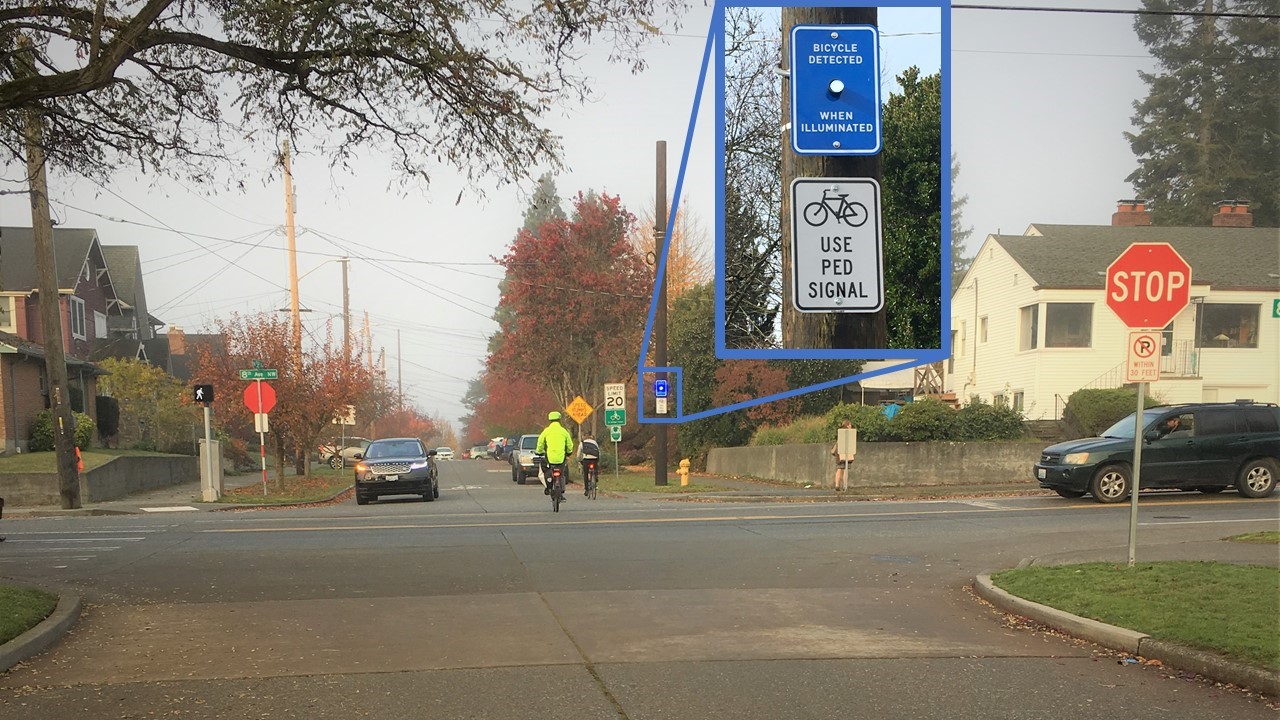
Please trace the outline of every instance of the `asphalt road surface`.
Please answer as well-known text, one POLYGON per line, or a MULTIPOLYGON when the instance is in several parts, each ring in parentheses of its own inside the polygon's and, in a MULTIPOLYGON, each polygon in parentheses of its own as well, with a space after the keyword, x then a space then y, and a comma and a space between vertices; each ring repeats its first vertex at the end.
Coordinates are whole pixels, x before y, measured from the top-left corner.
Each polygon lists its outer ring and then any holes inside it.
MULTIPOLYGON (((977 600, 966 587, 977 573, 1015 566, 1023 557, 1123 560, 1127 539, 1128 507, 1037 497, 901 502, 775 503, 698 503, 629 496, 586 500, 578 490, 557 515, 538 485, 516 486, 505 466, 491 461, 442 462, 441 497, 436 503, 391 499, 373 504, 242 512, 161 512, 127 516, 5 520, 0 576, 82 593, 88 605, 80 621, 55 648, 0 677, 0 717, 34 720, 77 718, 496 718, 576 719, 911 718, 1088 720, 1277 718, 1275 706, 1249 694, 1181 676, 1164 668, 1118 664, 1118 656, 1094 646, 1024 626, 977 600)), ((1280 527, 1279 501, 1180 493, 1143 498, 1138 560, 1213 559, 1225 535, 1280 527)), ((1274 563, 1275 548, 1259 546, 1258 561, 1274 563)))

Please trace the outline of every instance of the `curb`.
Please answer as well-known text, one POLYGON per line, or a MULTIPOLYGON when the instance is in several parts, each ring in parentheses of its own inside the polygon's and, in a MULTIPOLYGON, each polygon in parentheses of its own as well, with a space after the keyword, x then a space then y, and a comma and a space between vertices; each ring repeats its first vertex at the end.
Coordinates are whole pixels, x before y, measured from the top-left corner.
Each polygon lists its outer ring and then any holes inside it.
POLYGON ((0 646, 0 673, 6 672, 19 663, 46 650, 61 638, 80 616, 82 601, 79 595, 61 595, 53 612, 43 621, 21 635, 0 646))
POLYGON ((988 573, 976 577, 975 590, 978 595, 999 608, 1096 644, 1134 656, 1159 659, 1165 665, 1196 673, 1212 680, 1246 687, 1275 696, 1280 696, 1280 675, 1208 652, 1153 638, 1145 634, 1078 616, 1013 595, 995 586, 988 573))
POLYGON ((239 510, 254 510, 305 506, 328 503, 333 501, 345 493, 352 491, 354 483, 334 493, 326 498, 302 502, 286 503, 247 504, 202 503, 208 506, 215 506, 206 508, 208 512, 223 512, 239 510))

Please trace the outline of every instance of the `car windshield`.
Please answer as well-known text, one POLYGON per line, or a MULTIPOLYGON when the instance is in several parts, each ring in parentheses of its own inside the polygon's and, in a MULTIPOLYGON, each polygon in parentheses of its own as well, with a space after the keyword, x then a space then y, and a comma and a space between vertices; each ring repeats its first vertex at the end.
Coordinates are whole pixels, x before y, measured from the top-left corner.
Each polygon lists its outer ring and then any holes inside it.
POLYGON ((439 447, 438 449, 437 447, 437 452, 441 453, 445 453, 446 452, 451 453, 452 449, 448 447, 439 447))
POLYGON ((425 455, 421 444, 413 440, 404 440, 402 441, 379 441, 371 443, 367 448, 366 459, 382 458, 421 457, 425 455))
MULTIPOLYGON (((1131 413, 1103 432, 1100 436, 1105 438, 1130 439, 1134 437, 1135 421, 1135 413, 1131 413)), ((1148 429, 1157 418, 1164 413, 1164 409, 1144 410, 1144 420, 1143 424, 1144 430, 1148 429)))
POLYGON ((537 436, 525 436, 521 441, 521 449, 528 450, 534 450, 537 446, 537 436))

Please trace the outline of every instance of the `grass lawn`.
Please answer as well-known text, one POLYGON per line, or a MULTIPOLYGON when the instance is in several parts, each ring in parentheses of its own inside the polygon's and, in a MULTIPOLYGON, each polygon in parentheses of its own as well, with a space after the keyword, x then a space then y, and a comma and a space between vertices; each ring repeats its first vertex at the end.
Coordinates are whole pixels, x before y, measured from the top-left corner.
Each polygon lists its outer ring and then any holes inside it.
POLYGON ((32 628, 51 614, 57 603, 57 597, 39 590, 0 585, 0 644, 6 643, 32 628))
POLYGON ((1280 569, 1209 562, 1140 563, 1131 569, 1108 563, 1097 563, 1016 569, 993 574, 993 583, 1010 593, 1055 608, 1147 634, 1155 638, 1217 652, 1273 671, 1280 668, 1280 569))
MULTIPOLYGON (((0 457, 0 473, 56 473, 56 452, 47 452, 24 453, 0 457)), ((126 449, 93 448, 80 453, 86 470, 97 467, 118 456, 173 456, 163 453, 126 449)))
POLYGON ((1265 531, 1242 534, 1226 538, 1228 541, 1257 544, 1280 544, 1280 531, 1265 531))
MULTIPOLYGON (((615 480, 614 471, 601 470, 599 488, 600 492, 640 492, 663 493, 691 493, 726 490, 726 487, 716 485, 713 478, 690 476, 688 486, 681 487, 679 475, 669 470, 667 486, 655 486, 655 476, 652 471, 640 472, 623 469, 615 480)), ((575 483, 581 483, 581 471, 576 467, 572 477, 575 483)))
POLYGON ((310 477, 285 476, 282 487, 273 472, 269 474, 264 497, 262 482, 257 482, 241 487, 228 489, 218 502, 229 504, 285 504, 315 502, 326 500, 335 494, 351 486, 353 482, 351 470, 335 471, 327 467, 320 468, 313 466, 310 477))

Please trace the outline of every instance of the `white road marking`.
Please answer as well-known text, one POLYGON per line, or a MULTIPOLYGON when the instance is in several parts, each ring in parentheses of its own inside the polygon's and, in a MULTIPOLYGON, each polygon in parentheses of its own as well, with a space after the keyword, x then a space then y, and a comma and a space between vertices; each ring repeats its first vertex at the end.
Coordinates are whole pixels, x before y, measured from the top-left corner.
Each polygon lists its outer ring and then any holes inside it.
POLYGON ((499 474, 508 473, 511 471, 508 469, 489 469, 485 472, 499 474))
POLYGON ((190 506, 171 506, 167 507, 144 507, 140 508, 145 512, 175 512, 198 511, 197 508, 190 506))
MULTIPOLYGON (((85 561, 97 556, 91 555, 82 556, 78 555, 70 557, 62 557, 42 558, 43 560, 60 562, 75 561, 85 561)), ((11 559, 0 559, 0 564, 14 564, 25 561, 20 559, 15 558, 11 559)), ((64 566, 54 566, 57 567, 66 567, 64 566)))
POLYGON ((85 551, 110 551, 120 549, 120 546, 101 546, 99 547, 66 547, 44 548, 33 548, 26 551, 28 553, 57 552, 71 551, 79 553, 85 551))
POLYGON ((451 490, 472 490, 487 489, 483 486, 468 486, 458 486, 450 488, 445 488, 451 490))
POLYGON ((10 536, 31 535, 58 535, 89 534, 118 534, 122 532, 133 532, 146 533, 161 532, 162 528, 132 528, 127 527, 107 530, 68 530, 46 531, 9 531, 5 533, 10 536))
POLYGON ((1140 522, 1139 526, 1157 526, 1170 525, 1203 524, 1235 523, 1246 522, 1270 522, 1280 525, 1280 519, 1274 518, 1229 519, 1219 520, 1193 521, 1173 521, 1151 522, 1140 522))
POLYGON ((14 539, 9 541, 12 543, 60 543, 85 542, 118 541, 135 542, 144 540, 146 538, 134 537, 119 537, 117 538, 70 538, 48 539, 14 539))

